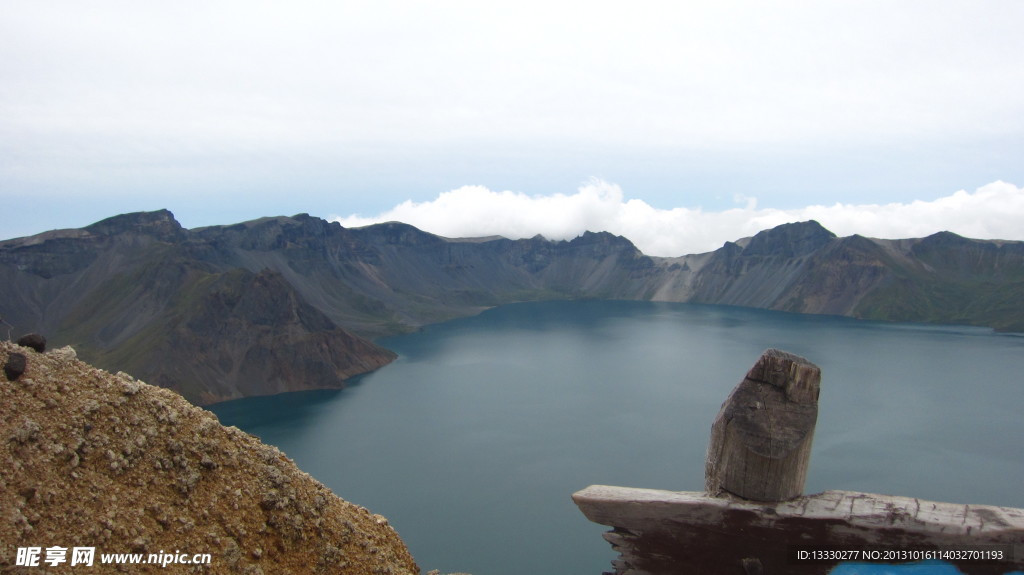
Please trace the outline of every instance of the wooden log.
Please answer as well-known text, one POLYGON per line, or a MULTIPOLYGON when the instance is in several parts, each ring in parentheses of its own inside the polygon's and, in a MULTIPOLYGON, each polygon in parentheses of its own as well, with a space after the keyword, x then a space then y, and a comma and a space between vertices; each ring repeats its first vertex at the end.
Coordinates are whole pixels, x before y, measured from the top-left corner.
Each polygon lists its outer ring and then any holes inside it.
POLYGON ((934 502, 912 498, 838 491, 831 491, 775 503, 756 502, 730 497, 711 497, 701 492, 678 492, 595 485, 575 493, 572 498, 590 521, 616 528, 605 536, 621 555, 613 564, 618 575, 785 573, 815 575, 828 573, 840 559, 799 561, 798 551, 857 551, 859 560, 871 556, 877 562, 886 551, 896 558, 885 563, 910 562, 924 557, 923 552, 986 550, 990 555, 1001 554, 1002 560, 983 560, 962 554, 963 559, 947 559, 967 575, 1002 575, 1013 570, 1024 570, 1024 509, 934 502))
POLYGON ((723 404, 712 426, 706 461, 705 488, 709 495, 729 494, 756 501, 782 501, 802 495, 807 473, 816 419, 821 373, 820 368, 804 358, 774 349, 765 351, 723 404))

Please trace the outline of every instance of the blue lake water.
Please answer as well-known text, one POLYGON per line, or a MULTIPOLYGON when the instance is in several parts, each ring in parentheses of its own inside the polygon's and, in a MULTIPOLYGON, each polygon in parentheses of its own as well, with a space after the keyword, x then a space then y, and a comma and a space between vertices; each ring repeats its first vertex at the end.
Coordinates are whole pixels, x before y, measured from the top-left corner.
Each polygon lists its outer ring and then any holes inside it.
POLYGON ((1024 338, 979 328, 891 324, 727 307, 643 302, 580 301, 528 303, 505 306, 380 342, 399 353, 399 359, 342 391, 307 392, 229 402, 213 407, 224 424, 235 425, 281 448, 301 467, 344 498, 388 517, 423 569, 490 575, 532 573, 595 575, 609 569, 615 554, 600 535, 606 528, 588 522, 570 500, 571 493, 595 483, 673 490, 703 490, 704 454, 712 421, 724 399, 765 348, 775 347, 807 357, 823 369, 818 421, 806 492, 842 489, 964 503, 1024 507, 1024 383, 1024 338))

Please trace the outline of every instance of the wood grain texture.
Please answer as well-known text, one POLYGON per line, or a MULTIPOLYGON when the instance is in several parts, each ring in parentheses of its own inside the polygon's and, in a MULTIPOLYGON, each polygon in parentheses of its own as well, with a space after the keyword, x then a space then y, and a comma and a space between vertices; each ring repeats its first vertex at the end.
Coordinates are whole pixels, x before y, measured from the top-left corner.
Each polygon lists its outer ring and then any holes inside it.
POLYGON ((827 574, 839 561, 796 563, 796 549, 830 549, 949 550, 985 545, 1004 551, 1007 560, 994 562, 950 561, 967 575, 1001 575, 1015 569, 1024 569, 1024 509, 934 502, 912 498, 841 491, 828 491, 783 502, 754 502, 732 497, 711 497, 701 492, 679 492, 595 485, 575 493, 572 498, 589 520, 615 528, 604 536, 621 555, 613 564, 616 575, 712 574, 745 573, 761 569, 763 573, 827 574))
POLYGON ((756 501, 781 501, 801 496, 805 483, 816 421, 821 375, 821 369, 804 358, 775 349, 765 351, 725 401, 712 426, 706 462, 705 489, 709 495, 731 494, 756 501))

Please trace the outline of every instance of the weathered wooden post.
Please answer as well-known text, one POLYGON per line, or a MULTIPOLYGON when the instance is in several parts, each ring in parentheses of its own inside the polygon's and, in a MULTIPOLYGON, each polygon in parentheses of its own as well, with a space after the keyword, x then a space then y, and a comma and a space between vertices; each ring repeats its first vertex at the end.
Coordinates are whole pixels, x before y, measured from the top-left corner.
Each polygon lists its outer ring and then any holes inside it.
POLYGON ((708 495, 716 496, 728 493, 748 500, 765 501, 782 501, 801 496, 806 479, 817 416, 821 374, 820 368, 802 357, 774 349, 766 350, 724 402, 713 424, 708 448, 705 475, 705 488, 708 495))
POLYGON ((826 575, 836 564, 846 561, 900 562, 941 559, 951 562, 967 575, 1002 575, 1012 570, 1024 570, 1024 509, 927 501, 915 498, 842 491, 802 495, 817 415, 821 371, 807 360, 779 350, 767 350, 728 397, 713 424, 706 463, 705 492, 685 492, 593 485, 573 494, 573 499, 589 520, 614 528, 603 536, 620 555, 612 563, 615 575, 716 575, 725 574, 766 575, 785 574, 826 575))

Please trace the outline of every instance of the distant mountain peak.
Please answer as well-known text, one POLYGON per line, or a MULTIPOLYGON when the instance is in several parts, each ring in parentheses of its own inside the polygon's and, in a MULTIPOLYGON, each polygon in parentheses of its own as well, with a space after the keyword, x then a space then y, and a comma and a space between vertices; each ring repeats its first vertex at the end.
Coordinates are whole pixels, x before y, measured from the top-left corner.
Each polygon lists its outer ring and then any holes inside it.
POLYGON ((760 232, 753 237, 743 250, 743 255, 795 257, 809 254, 823 247, 838 237, 815 220, 807 221, 783 224, 760 232))
POLYGON ((939 245, 941 244, 960 245, 971 243, 973 240, 949 231, 940 231, 926 237, 922 241, 927 243, 939 245))
POLYGON ((104 236, 135 232, 153 236, 163 240, 171 241, 181 239, 185 233, 184 229, 169 210, 163 209, 157 211, 128 213, 107 218, 84 228, 90 234, 104 236))
POLYGON ((603 231, 595 232, 588 230, 571 241, 576 242, 576 241, 589 242, 602 242, 624 244, 628 244, 632 246, 632 242, 623 236, 610 233, 612 232, 603 231))
POLYGON ((439 236, 422 230, 412 225, 396 221, 389 221, 368 226, 358 229, 360 233, 370 236, 378 237, 388 244, 399 245, 423 245, 442 244, 446 241, 439 236))

